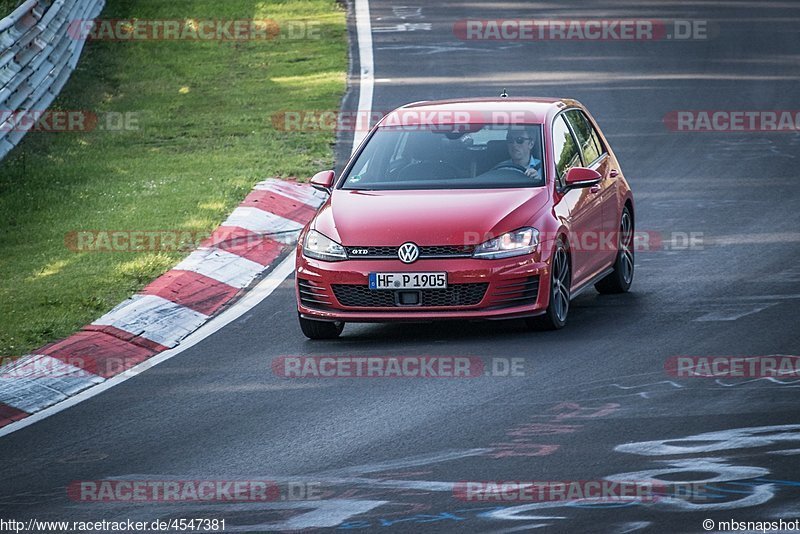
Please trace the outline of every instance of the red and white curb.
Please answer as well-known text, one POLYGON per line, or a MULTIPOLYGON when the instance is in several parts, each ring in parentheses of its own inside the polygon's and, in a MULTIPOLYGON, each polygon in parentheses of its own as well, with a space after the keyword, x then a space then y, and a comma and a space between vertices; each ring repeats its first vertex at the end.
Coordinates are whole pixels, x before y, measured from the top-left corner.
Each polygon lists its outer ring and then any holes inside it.
POLYGON ((296 241, 299 232, 324 201, 324 196, 307 185, 270 178, 257 186, 201 247, 137 294, 67 339, 47 345, 0 368, 0 427, 16 422, 108 380, 175 346, 236 299, 296 241))

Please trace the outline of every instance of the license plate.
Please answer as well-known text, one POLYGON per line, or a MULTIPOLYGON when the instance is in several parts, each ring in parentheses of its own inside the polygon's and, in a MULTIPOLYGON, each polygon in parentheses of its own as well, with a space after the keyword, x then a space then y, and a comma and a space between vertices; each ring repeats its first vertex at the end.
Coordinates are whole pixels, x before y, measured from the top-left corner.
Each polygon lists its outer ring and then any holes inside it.
POLYGON ((447 288, 447 276, 445 272, 434 272, 432 273, 369 273, 369 288, 373 290, 390 289, 426 289, 447 288))

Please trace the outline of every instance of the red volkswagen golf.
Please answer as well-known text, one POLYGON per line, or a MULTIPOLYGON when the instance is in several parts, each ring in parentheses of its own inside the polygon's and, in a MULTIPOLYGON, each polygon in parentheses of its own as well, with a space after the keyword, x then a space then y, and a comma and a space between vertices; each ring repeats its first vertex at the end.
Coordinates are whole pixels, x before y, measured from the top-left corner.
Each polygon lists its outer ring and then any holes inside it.
POLYGON ((387 114, 372 130, 337 179, 331 170, 314 175, 312 185, 331 194, 300 235, 296 255, 296 290, 299 318, 303 333, 311 339, 336 338, 348 322, 427 321, 437 319, 498 319, 523 318, 531 328, 558 329, 566 325, 571 299, 591 285, 602 293, 627 292, 634 276, 634 206, 631 190, 609 145, 593 118, 578 101, 563 99, 522 99, 500 98, 412 103, 387 114))

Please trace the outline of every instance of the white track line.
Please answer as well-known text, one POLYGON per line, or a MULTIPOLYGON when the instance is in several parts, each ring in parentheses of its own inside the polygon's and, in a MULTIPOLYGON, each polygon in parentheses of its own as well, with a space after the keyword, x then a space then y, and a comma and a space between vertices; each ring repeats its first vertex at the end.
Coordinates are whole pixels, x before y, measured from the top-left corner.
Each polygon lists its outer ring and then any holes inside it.
POLYGON ((79 403, 89 399, 143 372, 152 367, 177 355, 199 343, 237 319, 252 309, 270 295, 294 270, 294 255, 290 254, 262 281, 231 307, 184 339, 180 345, 156 355, 124 372, 61 402, 0 429, 0 437, 4 436, 33 424, 79 403))
POLYGON ((356 111, 357 119, 353 142, 352 150, 354 153, 369 131, 369 119, 372 109, 374 82, 374 63, 369 0, 355 0, 355 9, 356 25, 359 50, 359 60, 361 69, 358 106, 356 111))

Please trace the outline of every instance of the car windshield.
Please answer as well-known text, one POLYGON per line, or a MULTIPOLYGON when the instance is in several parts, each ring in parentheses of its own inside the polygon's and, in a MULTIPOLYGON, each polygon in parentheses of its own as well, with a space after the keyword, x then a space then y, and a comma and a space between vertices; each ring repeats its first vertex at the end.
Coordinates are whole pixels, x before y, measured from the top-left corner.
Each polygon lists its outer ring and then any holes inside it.
POLYGON ((511 125, 458 124, 445 126, 384 127, 376 131, 347 173, 341 188, 353 190, 465 189, 480 189, 542 187, 545 183, 542 149, 541 124, 511 125))

